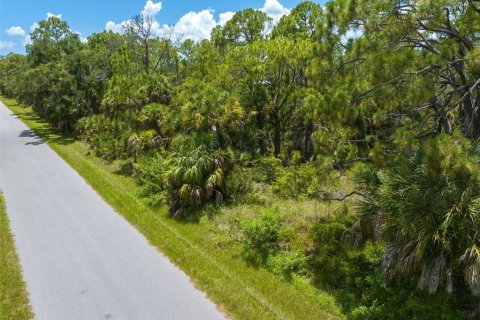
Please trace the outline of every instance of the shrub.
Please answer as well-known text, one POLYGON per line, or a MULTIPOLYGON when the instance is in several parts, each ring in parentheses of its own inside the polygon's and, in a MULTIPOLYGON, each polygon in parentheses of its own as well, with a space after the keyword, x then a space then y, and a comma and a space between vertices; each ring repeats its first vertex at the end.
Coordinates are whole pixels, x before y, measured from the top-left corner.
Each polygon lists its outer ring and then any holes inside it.
POLYGON ((270 209, 262 212, 258 217, 250 218, 245 218, 239 222, 242 236, 243 250, 244 257, 248 262, 265 267, 274 273, 284 276, 288 276, 295 272, 305 273, 305 256, 301 251, 295 250, 291 250, 290 246, 291 240, 291 230, 287 226, 282 215, 275 209, 270 209))
POLYGON ((247 201, 252 200, 253 196, 253 182, 254 178, 252 170, 248 168, 244 168, 237 166, 232 169, 225 182, 227 194, 230 201, 237 204, 243 201, 247 201))
MULTIPOLYGON (((384 255, 382 265, 387 280, 402 278, 416 278, 419 287, 424 288, 433 294, 442 288, 451 293, 456 289, 469 288, 472 294, 480 295, 480 281, 477 273, 480 268, 480 254, 478 233, 480 221, 480 149, 478 145, 473 147, 467 139, 456 136, 440 135, 423 143, 417 150, 408 150, 398 157, 396 164, 377 173, 377 179, 370 178, 361 184, 367 197, 360 202, 361 223, 366 234, 385 243, 388 249, 384 255), (374 186, 368 186, 368 181, 373 181, 374 186)), ((370 173, 362 177, 371 177, 370 173)))
POLYGON ((277 158, 273 157, 264 157, 257 161, 255 165, 256 169, 255 182, 263 183, 267 183, 269 184, 274 182, 277 178, 282 169, 281 160, 277 158))
POLYGON ((359 297, 357 301, 357 306, 352 308, 349 314, 349 318, 356 320, 364 319, 383 320, 438 319, 464 319, 462 313, 456 304, 454 296, 444 292, 433 295, 429 295, 427 291, 417 289, 413 282, 407 285, 398 282, 385 286, 383 282, 383 275, 377 271, 368 276, 356 279, 356 286, 353 290, 359 293, 359 297))
POLYGON ((144 128, 152 128, 156 130, 163 141, 169 139, 177 133, 180 123, 178 115, 176 115, 174 109, 173 111, 171 106, 156 103, 152 103, 143 107, 138 116, 138 120, 144 128))
POLYGON ((312 164, 303 164, 301 165, 295 165, 280 171, 281 172, 273 185, 273 191, 277 194, 285 198, 307 198, 315 195, 315 191, 320 188, 318 180, 318 172, 312 164))
POLYGON ((382 256, 385 250, 382 246, 368 241, 361 250, 348 246, 344 240, 350 228, 352 218, 344 217, 334 217, 329 219, 322 219, 315 224, 311 231, 311 238, 313 246, 309 251, 307 257, 307 271, 313 279, 314 284, 320 287, 327 287, 333 289, 337 296, 337 300, 342 306, 349 319, 389 319, 393 320, 402 319, 460 319, 461 315, 455 297, 444 292, 429 296, 428 291, 417 289, 415 281, 395 281, 386 286, 383 281, 383 277, 380 267, 382 256))
POLYGON ((371 250, 355 251, 346 244, 344 236, 349 232, 352 221, 351 217, 339 216, 333 216, 329 218, 324 218, 317 222, 312 228, 310 232, 312 247, 309 251, 307 259, 310 273, 315 283, 328 286, 337 289, 345 289, 353 286, 356 278, 362 276, 366 276, 372 273, 378 265, 380 260, 380 255, 379 248, 371 248, 371 250))
POLYGON ((108 160, 112 160, 124 157, 126 155, 127 141, 129 134, 126 124, 122 121, 111 119, 104 115, 93 115, 79 120, 76 126, 76 132, 89 146, 95 153, 96 155, 108 160))
POLYGON ((230 151, 211 150, 203 145, 201 145, 189 152, 174 152, 169 155, 167 162, 168 171, 165 174, 165 178, 168 188, 170 212, 175 216, 180 216, 189 212, 193 209, 201 207, 208 202, 212 202, 217 204, 222 202, 225 194, 225 187, 224 183, 226 175, 230 169, 229 166, 232 157, 230 151))
POLYGON ((280 234, 281 224, 282 218, 276 210, 266 210, 257 218, 248 218, 243 220, 240 225, 243 236, 243 244, 245 257, 252 262, 264 264, 266 263, 270 255, 275 254, 278 249, 278 241, 280 234))
POLYGON ((277 254, 270 256, 267 262, 268 267, 273 273, 289 277, 292 273, 306 273, 306 259, 304 253, 296 251, 289 251, 281 250, 277 254))
POLYGON ((129 136, 127 140, 127 146, 126 150, 133 161, 133 163, 137 163, 138 157, 143 154, 147 154, 162 144, 162 140, 155 130, 145 130, 137 132, 129 136))
POLYGON ((165 187, 164 173, 166 169, 166 161, 161 154, 157 154, 154 156, 146 157, 139 166, 139 172, 138 179, 141 186, 141 196, 146 197, 150 205, 155 205, 167 202, 166 185, 165 187))

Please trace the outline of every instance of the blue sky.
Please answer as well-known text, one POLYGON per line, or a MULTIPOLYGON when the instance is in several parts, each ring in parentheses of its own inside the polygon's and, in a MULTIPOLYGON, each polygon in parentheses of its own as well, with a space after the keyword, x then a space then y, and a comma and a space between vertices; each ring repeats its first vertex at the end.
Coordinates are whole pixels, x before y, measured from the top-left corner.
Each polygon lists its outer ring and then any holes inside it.
POLYGON ((28 40, 28 34, 35 27, 34 23, 44 19, 49 15, 61 15, 62 19, 68 22, 72 30, 80 33, 81 37, 85 38, 92 33, 101 31, 107 28, 116 31, 121 30, 121 23, 134 15, 144 11, 154 15, 158 23, 156 27, 159 35, 166 29, 165 25, 174 25, 176 32, 186 38, 197 40, 207 37, 211 29, 218 23, 224 23, 234 12, 247 8, 261 9, 276 20, 300 2, 300 0, 246 0, 242 1, 204 0, 189 1, 183 0, 128 0, 121 1, 107 0, 79 0, 75 1, 59 0, 26 0, 20 1, 0 0, 0 54, 5 54, 9 52, 24 52, 24 47, 28 40))

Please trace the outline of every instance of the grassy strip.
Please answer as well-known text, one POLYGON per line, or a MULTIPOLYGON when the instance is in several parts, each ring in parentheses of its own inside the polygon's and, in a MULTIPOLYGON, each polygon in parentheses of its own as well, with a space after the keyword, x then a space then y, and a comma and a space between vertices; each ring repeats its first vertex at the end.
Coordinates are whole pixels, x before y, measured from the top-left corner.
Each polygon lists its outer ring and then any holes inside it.
POLYGON ((16 254, 13 238, 9 228, 9 222, 5 208, 5 203, 3 197, 0 192, 0 319, 17 319, 15 320, 31 319, 33 316, 29 303, 28 296, 22 276, 19 260, 16 254))
POLYGON ((165 207, 154 209, 150 207, 138 196, 139 188, 131 178, 118 174, 118 167, 113 164, 108 164, 96 157, 87 155, 88 147, 79 141, 57 134, 30 109, 19 106, 14 100, 2 97, 1 100, 27 125, 32 129, 97 191, 104 199, 142 233, 150 243, 166 255, 185 272, 189 275, 196 286, 208 294, 208 296, 230 316, 236 319, 328 319, 344 318, 332 295, 319 290, 312 290, 304 280, 297 278, 287 281, 263 269, 249 266, 236 252, 218 245, 213 231, 215 227, 211 217, 204 217, 195 222, 179 221, 170 217, 165 207))

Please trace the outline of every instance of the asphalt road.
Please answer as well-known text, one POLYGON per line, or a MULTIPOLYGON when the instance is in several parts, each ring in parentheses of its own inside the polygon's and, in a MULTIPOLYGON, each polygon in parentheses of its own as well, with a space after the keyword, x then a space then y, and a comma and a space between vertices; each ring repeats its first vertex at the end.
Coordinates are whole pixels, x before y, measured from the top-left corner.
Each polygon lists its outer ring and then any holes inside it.
POLYGON ((0 102, 0 188, 5 196, 10 223, 36 319, 55 320, 125 319, 140 320, 153 319, 180 320, 225 319, 203 293, 194 288, 185 274, 151 246, 143 236, 120 216, 67 164, 0 102))

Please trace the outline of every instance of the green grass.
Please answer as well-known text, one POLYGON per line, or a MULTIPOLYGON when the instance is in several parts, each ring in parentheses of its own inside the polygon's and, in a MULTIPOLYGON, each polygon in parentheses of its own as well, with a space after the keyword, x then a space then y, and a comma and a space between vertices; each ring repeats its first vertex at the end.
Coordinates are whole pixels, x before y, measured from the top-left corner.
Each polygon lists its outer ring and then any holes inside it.
POLYGON ((94 156, 88 155, 88 147, 82 142, 57 134, 29 108, 21 107, 13 100, 2 97, 1 100, 25 123, 32 129, 75 170, 118 212, 122 215, 144 235, 152 245, 156 247, 167 256, 189 276, 196 287, 203 291, 232 319, 333 319, 344 318, 340 307, 330 293, 313 288, 304 278, 296 277, 288 281, 262 268, 256 268, 247 264, 237 251, 228 246, 222 246, 218 239, 218 225, 216 215, 206 215, 195 221, 182 221, 171 218, 165 207, 153 208, 147 205, 143 199, 138 196, 139 188, 132 178, 119 174, 119 164, 109 164, 94 156))
POLYGON ((32 318, 32 312, 29 303, 28 296, 22 276, 19 260, 16 254, 13 238, 9 228, 9 221, 6 212, 4 199, 0 192, 0 319, 10 320, 11 319, 20 320, 32 318))

